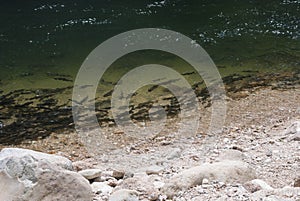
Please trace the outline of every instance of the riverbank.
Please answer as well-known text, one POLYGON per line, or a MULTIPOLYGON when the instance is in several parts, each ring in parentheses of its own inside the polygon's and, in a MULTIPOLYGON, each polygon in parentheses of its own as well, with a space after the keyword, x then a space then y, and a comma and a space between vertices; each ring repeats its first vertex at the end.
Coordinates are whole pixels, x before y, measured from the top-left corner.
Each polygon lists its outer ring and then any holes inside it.
MULTIPOLYGON (((168 126, 165 135, 156 138, 151 141, 142 140, 136 143, 126 145, 128 151, 126 160, 120 151, 120 156, 114 154, 110 156, 109 152, 99 156, 88 153, 76 133, 64 134, 53 134, 49 137, 29 143, 23 143, 17 146, 63 156, 69 158, 73 163, 74 168, 78 171, 84 169, 95 168, 102 172, 101 179, 90 180, 94 193, 94 200, 105 200, 118 196, 128 196, 127 192, 138 200, 166 200, 166 195, 173 197, 172 200, 253 200, 263 198, 272 198, 282 200, 296 200, 300 198, 298 182, 300 177, 299 172, 300 149, 299 145, 300 87, 295 85, 292 89, 280 90, 267 87, 256 91, 240 99, 228 99, 228 109, 226 121, 223 133, 214 137, 212 143, 207 144, 209 138, 203 131, 209 121, 209 106, 201 119, 208 119, 202 122, 198 135, 190 138, 172 139, 172 133, 176 127, 168 126), (224 172, 222 178, 212 171, 210 176, 206 171, 207 163, 224 172), (120 170, 128 176, 120 178, 107 175, 112 170, 120 170), (189 171, 196 172, 201 181, 190 181, 189 171), (251 174, 244 175, 249 169, 244 169, 243 163, 251 169, 251 174), (243 171, 236 175, 230 171, 243 171), (181 178, 181 182, 176 182, 176 177, 181 178), (127 189, 120 194, 120 189, 127 189), (230 182, 228 178, 235 178, 230 182), (249 181, 243 184, 245 179, 249 181)), ((122 134, 113 127, 107 127, 105 131, 118 135, 122 134)))

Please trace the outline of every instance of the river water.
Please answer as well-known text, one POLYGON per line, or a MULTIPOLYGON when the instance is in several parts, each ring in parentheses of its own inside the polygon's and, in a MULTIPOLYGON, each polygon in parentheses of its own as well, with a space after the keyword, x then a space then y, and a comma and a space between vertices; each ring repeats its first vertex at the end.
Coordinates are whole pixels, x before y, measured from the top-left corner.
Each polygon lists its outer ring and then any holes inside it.
MULTIPOLYGON (((84 60, 91 51, 105 40, 120 33, 134 29, 151 27, 168 29, 179 32, 195 40, 206 50, 218 67, 222 76, 272 73, 299 72, 300 62, 300 0, 267 0, 263 1, 255 0, 240 1, 234 0, 223 1, 219 0, 166 0, 162 1, 140 0, 123 1, 111 0, 66 0, 60 1, 13 0, 0 2, 0 86, 1 104, 0 129, 3 136, 11 132, 18 132, 23 129, 22 123, 25 117, 34 116, 38 113, 33 103, 24 101, 24 94, 36 96, 37 95, 53 94, 52 98, 41 105, 49 108, 71 98, 71 88, 77 72, 84 60), (69 90, 63 92, 59 91, 61 87, 69 90), (25 94, 23 90, 29 90, 25 94)), ((116 61, 106 76, 104 85, 115 82, 132 67, 148 63, 165 63, 169 64, 182 73, 189 69, 182 61, 167 54, 154 51, 135 53, 116 61)), ((48 115, 45 121, 40 123, 41 127, 56 117, 48 115)), ((107 92, 111 86, 103 86, 103 93, 107 92)), ((194 78, 190 75, 187 79, 192 83, 194 78)), ((33 131, 25 129, 24 136, 33 131)), ((70 102, 59 105, 69 106, 70 102)), ((44 111, 34 119, 44 115, 44 111)), ((32 96, 25 100, 34 100, 32 96)))

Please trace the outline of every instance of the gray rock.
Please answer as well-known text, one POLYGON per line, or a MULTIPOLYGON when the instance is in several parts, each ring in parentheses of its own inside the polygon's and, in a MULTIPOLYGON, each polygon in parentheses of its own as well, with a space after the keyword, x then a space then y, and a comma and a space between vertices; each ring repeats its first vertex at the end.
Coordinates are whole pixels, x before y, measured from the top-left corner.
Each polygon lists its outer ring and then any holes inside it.
POLYGON ((32 187, 31 192, 27 195, 25 200, 38 201, 68 200, 69 201, 87 201, 92 200, 92 190, 90 186, 88 181, 78 173, 58 168, 47 163, 40 163, 37 172, 37 178, 38 180, 36 184, 32 187))
POLYGON ((227 160, 231 160, 242 161, 245 157, 245 156, 242 152, 237 150, 230 149, 228 150, 222 151, 218 158, 219 161, 227 160))
POLYGON ((205 184, 205 185, 209 184, 209 180, 205 178, 202 180, 202 185, 205 184))
MULTIPOLYGON (((116 188, 116 190, 121 189, 123 189, 136 190, 142 194, 141 197, 147 200, 157 200, 159 197, 160 192, 159 191, 154 185, 152 180, 152 177, 147 175, 141 174, 143 175, 136 175, 132 178, 129 178, 121 182, 116 188)), ((156 175, 151 175, 154 176, 156 175)))
POLYGON ((159 166, 151 166, 146 169, 146 174, 148 175, 155 174, 159 174, 163 172, 164 168, 159 166))
POLYGON ((174 158, 179 158, 181 156, 181 152, 182 152, 180 148, 174 148, 174 149, 170 151, 171 152, 167 154, 166 158, 169 160, 176 159, 174 158))
POLYGON ((27 158, 24 156, 30 156, 35 160, 37 161, 42 160, 46 160, 50 163, 57 166, 64 168, 62 169, 73 170, 72 162, 68 159, 64 157, 35 151, 26 149, 16 148, 5 148, 1 150, 0 155, 0 169, 2 169, 2 164, 6 164, 6 162, 10 160, 11 157, 16 158, 14 157, 18 156, 18 158, 27 158))
POLYGON ((295 178, 294 187, 300 187, 300 177, 296 179, 295 178))
POLYGON ((287 129, 285 133, 285 134, 290 135, 288 134, 293 134, 300 135, 300 121, 296 121, 292 123, 287 129))
POLYGON ((155 181, 153 182, 154 188, 158 189, 160 189, 166 184, 163 182, 159 181, 155 181))
POLYGON ((92 190, 93 192, 99 194, 108 195, 112 193, 113 189, 112 187, 107 184, 103 182, 94 182, 91 184, 92 190))
POLYGON ((262 200, 263 197, 263 200, 274 201, 293 201, 299 199, 300 192, 300 188, 290 187, 285 187, 280 189, 266 190, 261 190, 254 193, 250 195, 250 200, 262 200))
POLYGON ((127 171, 126 171, 123 179, 125 179, 130 178, 134 176, 134 173, 127 171))
POLYGON ((286 130, 285 134, 290 136, 290 138, 289 136, 290 140, 296 141, 300 141, 300 121, 296 121, 292 123, 286 130))
POLYGON ((113 177, 117 179, 121 179, 124 178, 125 172, 120 170, 113 170, 112 174, 112 178, 113 177))
POLYGON ((93 178, 93 182, 104 182, 112 179, 116 179, 115 178, 108 176, 103 176, 101 173, 101 176, 94 179, 93 178))
MULTIPOLYGON (((76 161, 72 163, 74 170, 78 172, 79 171, 86 169, 94 169, 96 165, 97 166, 98 166, 96 161, 95 160, 91 158, 88 158, 80 161, 76 161)), ((101 168, 96 167, 99 169, 101 168)))
POLYGON ((182 190, 186 190, 191 187, 198 185, 201 185, 204 178, 211 180, 217 180, 222 182, 239 183, 244 183, 248 181, 252 180, 256 178, 256 174, 254 170, 247 164, 243 162, 239 161, 232 161, 228 160, 226 161, 218 162, 211 164, 206 163, 200 166, 193 167, 182 172, 170 179, 163 188, 161 192, 165 193, 168 197, 172 198, 178 191, 182 190))
POLYGON ((102 176, 107 177, 112 177, 117 179, 121 179, 124 178, 125 174, 125 172, 120 170, 114 170, 110 171, 104 171, 102 172, 102 176))
MULTIPOLYGON (((79 174, 68 170, 72 167, 70 162, 68 159, 58 156, 51 155, 23 149, 4 149, 0 154, 0 171, 1 172, 0 186, 7 186, 7 192, 14 188, 14 200, 20 201, 29 200, 33 201, 68 200, 80 200, 85 201, 92 200, 92 191, 88 181, 79 174)), ((1 201, 6 199, 0 199, 1 201)))
POLYGON ((255 180, 249 181, 247 182, 243 185, 245 189, 252 193, 253 193, 260 190, 273 190, 273 188, 267 184, 267 183, 262 180, 258 179, 253 179, 255 180))
POLYGON ((101 176, 101 172, 103 172, 99 169, 84 169, 86 170, 82 170, 78 172, 81 175, 85 178, 89 180, 94 179, 101 176))
POLYGON ((286 186, 280 189, 276 189, 275 192, 276 194, 281 196, 284 197, 298 197, 299 199, 300 192, 300 188, 298 187, 294 187, 286 186))
POLYGON ((109 201, 139 201, 138 194, 138 192, 133 190, 123 189, 116 191, 109 197, 109 201))

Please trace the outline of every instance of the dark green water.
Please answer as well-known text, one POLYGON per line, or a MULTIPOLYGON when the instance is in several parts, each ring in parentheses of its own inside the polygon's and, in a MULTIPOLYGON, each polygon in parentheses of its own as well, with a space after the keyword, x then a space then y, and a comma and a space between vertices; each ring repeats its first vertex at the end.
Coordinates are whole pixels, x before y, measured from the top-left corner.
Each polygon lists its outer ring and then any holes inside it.
MULTIPOLYGON (((262 74, 266 72, 278 73, 287 72, 299 72, 300 66, 300 0, 267 0, 263 1, 255 0, 242 1, 232 0, 225 1, 217 0, 169 0, 161 1, 139 0, 122 1, 112 0, 69 0, 59 1, 17 0, 7 1, 1 0, 0 6, 0 92, 4 94, 20 89, 34 90, 47 89, 54 89, 72 86, 75 76, 83 61, 92 50, 102 42, 117 34, 134 29, 152 27, 170 29, 186 35, 195 40, 206 50, 217 65, 223 77, 228 75, 253 73, 262 74)), ((132 67, 147 63, 166 63, 183 73, 189 68, 180 59, 159 53, 151 52, 147 53, 137 53, 117 61, 105 78, 107 81, 114 82, 124 73, 132 67)), ((9 126, 18 119, 12 111, 34 116, 34 109, 23 111, 16 110, 15 105, 20 104, 16 101, 10 102, 2 97, 0 121, 9 126), (12 107, 8 104, 16 104, 12 107)), ((58 94, 54 98, 65 100, 71 98, 71 90, 58 94)), ((9 131, 18 130, 14 124, 9 131)), ((194 78, 191 76, 187 78, 192 84, 194 78)), ((107 90, 104 85, 103 93, 107 90)))

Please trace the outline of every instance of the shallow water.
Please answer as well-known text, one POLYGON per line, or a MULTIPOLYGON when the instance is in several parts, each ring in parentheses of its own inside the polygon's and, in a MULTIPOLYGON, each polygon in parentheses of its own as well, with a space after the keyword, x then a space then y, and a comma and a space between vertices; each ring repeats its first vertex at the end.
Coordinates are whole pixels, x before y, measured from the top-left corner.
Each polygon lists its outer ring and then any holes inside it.
MULTIPOLYGON (((0 93, 5 94, 20 89, 32 90, 34 94, 39 94, 41 89, 51 89, 71 87, 78 71, 82 63, 89 53, 102 42, 117 34, 134 29, 152 27, 170 29, 184 34, 197 41, 209 54, 218 67, 220 72, 223 77, 235 74, 241 75, 271 73, 279 73, 288 71, 299 72, 300 62, 300 0, 271 0, 263 1, 253 0, 249 1, 191 0, 156 1, 144 0, 119 1, 115 0, 77 0, 73 1, 69 0, 59 1, 13 0, 0 2, 0 72, 0 93)), ((190 71, 191 67, 180 59, 168 54, 151 51, 133 53, 115 62, 103 78, 106 82, 99 83, 99 93, 104 94, 110 91, 116 81, 126 72, 136 66, 149 63, 157 63, 169 65, 181 73, 190 71)), ((67 88, 65 92, 54 95, 57 101, 63 105, 70 105, 71 89, 67 88)), ((7 105, 12 103, 2 98, 1 113, 5 113, 8 107, 13 111, 15 106, 7 105)), ((8 125, 15 121, 16 117, 10 119, 5 115, 1 115, 0 120, 3 124, 8 125)), ((200 78, 194 75, 187 75, 186 78, 191 85, 198 82, 200 78)), ((15 101, 15 105, 26 103, 22 97, 23 102, 15 101)), ((33 115, 34 110, 28 110, 28 113, 33 115)))

